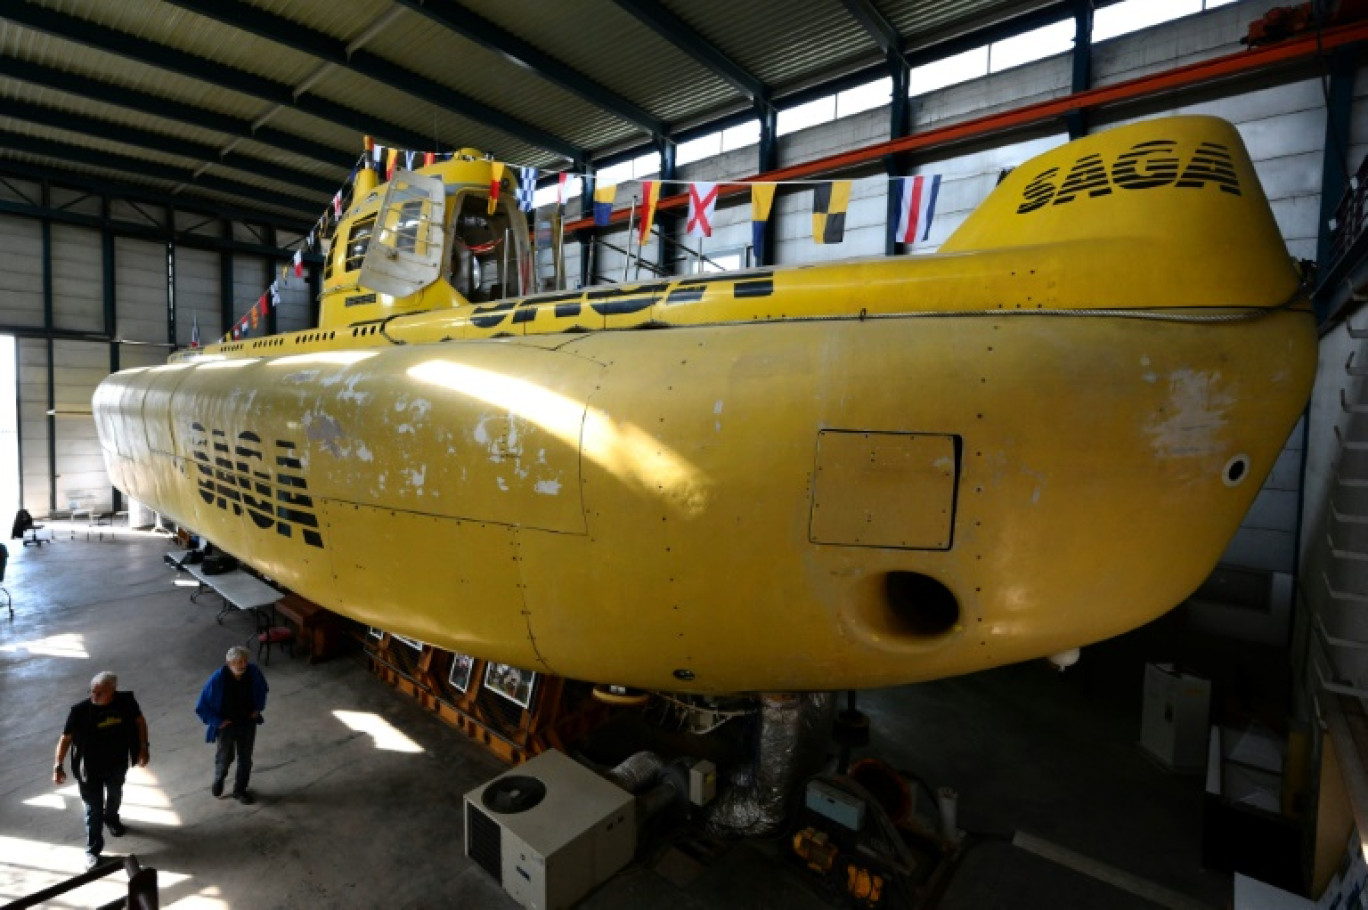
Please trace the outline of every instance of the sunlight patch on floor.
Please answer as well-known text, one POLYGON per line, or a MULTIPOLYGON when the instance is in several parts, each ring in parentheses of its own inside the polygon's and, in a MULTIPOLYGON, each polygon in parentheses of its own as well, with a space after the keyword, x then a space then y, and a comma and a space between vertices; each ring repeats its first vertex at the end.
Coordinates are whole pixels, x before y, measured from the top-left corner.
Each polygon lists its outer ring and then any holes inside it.
MULTIPOLYGON (((9 902, 59 884, 85 872, 83 848, 78 846, 60 846, 40 841, 0 835, 0 899, 9 902)), ((128 875, 121 867, 102 878, 44 902, 43 907, 64 908, 86 908, 105 905, 127 896, 128 875)), ((181 910, 228 910, 229 906, 217 885, 208 885, 201 890, 161 906, 181 910)), ((162 896, 192 880, 193 876, 159 868, 152 862, 142 857, 143 864, 157 869, 158 889, 162 896)))
POLYGON ((394 727, 383 718, 373 713, 336 710, 332 712, 344 725, 353 730, 371 736, 376 749, 409 753, 421 753, 425 750, 410 738, 394 727))
POLYGON ((76 633, 67 633, 27 642, 21 642, 0 646, 0 652, 16 653, 25 651, 33 655, 86 659, 90 657, 86 649, 83 635, 76 633))

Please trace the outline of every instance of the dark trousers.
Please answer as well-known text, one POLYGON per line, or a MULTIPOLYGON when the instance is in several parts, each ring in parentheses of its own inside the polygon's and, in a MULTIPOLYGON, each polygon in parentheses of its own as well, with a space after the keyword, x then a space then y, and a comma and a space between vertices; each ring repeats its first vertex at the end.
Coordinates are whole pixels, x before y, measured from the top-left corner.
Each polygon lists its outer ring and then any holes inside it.
POLYGON ((236 756, 237 766, 233 789, 234 794, 247 791, 252 765, 252 757, 256 731, 256 721, 249 720, 241 723, 232 723, 218 731, 217 748, 215 762, 215 781, 224 782, 236 756))
POLYGON ((100 855, 104 847, 103 828, 105 821, 118 821, 126 769, 101 773, 87 773, 87 780, 78 783, 79 792, 85 805, 85 822, 87 834, 87 854, 100 855))

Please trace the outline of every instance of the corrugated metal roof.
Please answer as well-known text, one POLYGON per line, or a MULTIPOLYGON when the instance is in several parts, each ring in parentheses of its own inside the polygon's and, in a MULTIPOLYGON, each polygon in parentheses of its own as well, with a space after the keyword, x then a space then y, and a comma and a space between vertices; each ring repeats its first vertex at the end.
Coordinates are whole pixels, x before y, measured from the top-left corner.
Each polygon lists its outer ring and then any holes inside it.
MULTIPOLYGON (((54 154, 0 146, 0 174, 7 163, 44 166, 55 174, 95 175, 262 213, 287 225, 307 225, 308 216, 260 197, 271 192, 316 201, 320 213, 332 196, 319 185, 342 184, 369 133, 388 143, 440 149, 475 146, 510 162, 552 169, 566 166, 567 156, 597 157, 648 142, 657 128, 670 132, 753 106, 752 89, 770 97, 882 63, 880 45, 845 3, 834 0, 575 0, 424 0, 9 0, 0 7, 0 100, 12 102, 0 114, 0 128, 30 144, 47 137, 54 154), (174 166, 233 181, 212 187, 139 173, 140 160, 149 172, 174 166), (90 163, 103 150, 116 167, 90 163)), ((896 32, 903 50, 912 50, 1041 9, 1069 7, 1046 0, 869 0, 896 32)))

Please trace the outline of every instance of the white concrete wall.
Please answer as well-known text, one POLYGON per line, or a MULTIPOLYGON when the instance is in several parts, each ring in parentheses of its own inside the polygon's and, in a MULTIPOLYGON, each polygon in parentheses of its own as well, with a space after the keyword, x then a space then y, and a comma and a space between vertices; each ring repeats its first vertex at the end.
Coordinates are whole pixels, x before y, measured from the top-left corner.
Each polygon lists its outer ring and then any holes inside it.
POLYGON ((104 329, 104 286, 102 237, 100 232, 91 228, 54 224, 51 229, 51 242, 54 326, 59 329, 103 333, 104 329))
POLYGON ((42 277, 42 239, 40 222, 16 216, 0 215, 0 313, 0 326, 27 327, 41 327, 44 323, 42 277))
POLYGON ((115 241, 115 287, 117 335, 122 340, 150 343, 168 343, 167 248, 165 243, 118 237, 115 241))
POLYGON ((189 345, 194 325, 198 321, 201 345, 212 343, 223 334, 221 311, 221 258, 218 252, 182 247, 175 249, 175 281, 176 341, 181 348, 189 345))
POLYGON ((104 467, 93 418, 87 414, 75 414, 89 410, 94 388, 110 372, 109 344, 89 342, 59 340, 54 343, 54 359, 59 366, 54 375, 54 387, 57 416, 55 420, 57 508, 87 508, 108 511, 112 501, 112 492, 104 467))

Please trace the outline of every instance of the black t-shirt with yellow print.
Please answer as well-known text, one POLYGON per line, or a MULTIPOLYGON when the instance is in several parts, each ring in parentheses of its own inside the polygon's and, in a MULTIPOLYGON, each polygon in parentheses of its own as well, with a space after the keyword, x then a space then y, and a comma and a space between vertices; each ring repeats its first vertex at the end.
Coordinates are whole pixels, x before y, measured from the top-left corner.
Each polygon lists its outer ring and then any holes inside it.
POLYGON ((72 736, 75 748, 73 756, 73 771, 79 779, 91 774, 101 775, 126 769, 136 756, 139 742, 135 721, 142 713, 132 692, 117 692, 109 705, 99 706, 88 700, 72 706, 63 733, 72 736))

